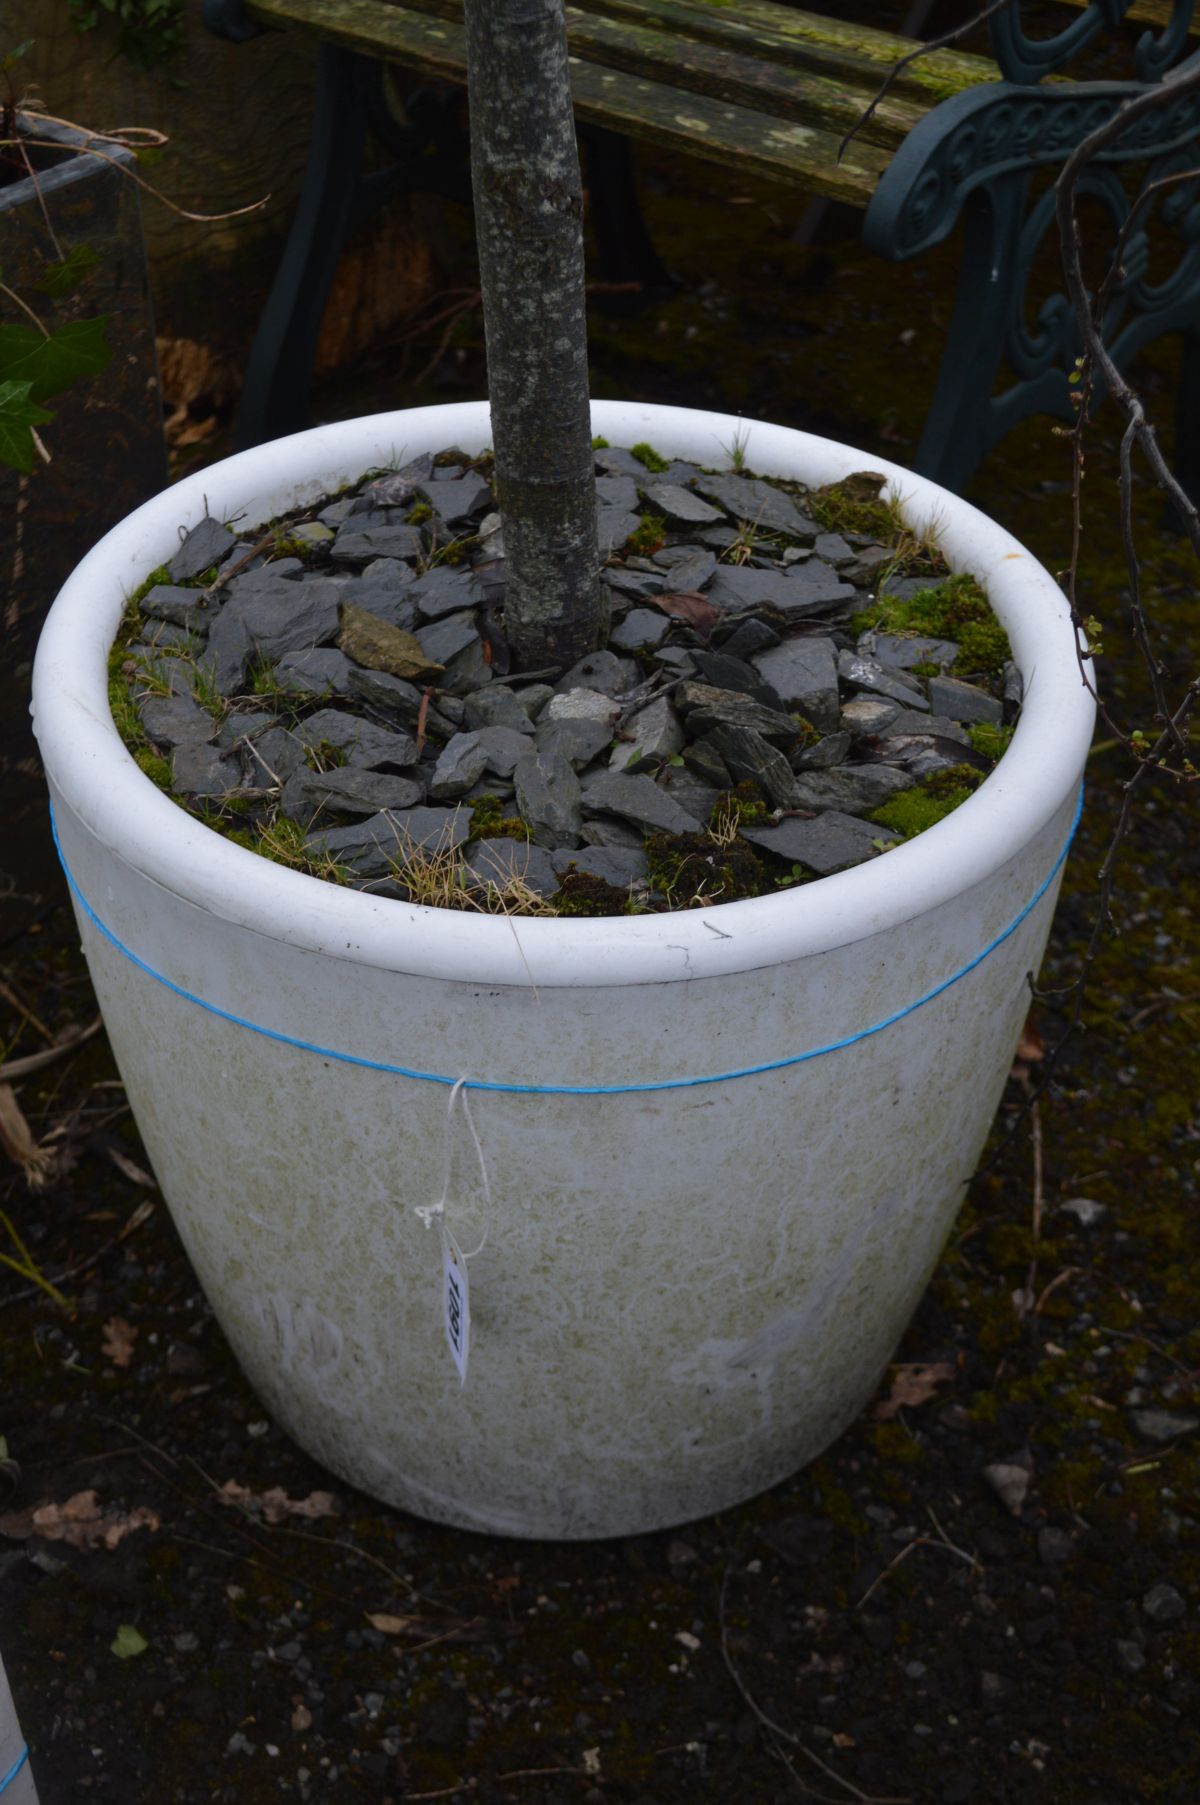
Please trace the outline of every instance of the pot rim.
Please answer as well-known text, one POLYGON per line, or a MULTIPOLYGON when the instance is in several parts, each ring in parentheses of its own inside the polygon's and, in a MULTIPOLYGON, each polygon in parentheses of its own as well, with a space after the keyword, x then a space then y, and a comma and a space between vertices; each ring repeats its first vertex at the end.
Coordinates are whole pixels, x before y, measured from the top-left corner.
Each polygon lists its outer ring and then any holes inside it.
POLYGON ((236 926, 306 949, 371 967, 521 988, 665 982, 728 974, 818 953, 886 931, 986 881, 1011 861, 1074 797, 1092 734, 1095 703, 1080 677, 1068 604, 1057 584, 1015 538, 959 497, 896 465, 811 434, 727 415, 647 404, 593 402, 593 429, 616 443, 654 442, 658 449, 724 468, 735 434, 743 439, 750 469, 817 485, 870 466, 886 475, 916 524, 936 524, 950 563, 977 576, 1008 631, 1026 695, 1014 739, 995 770, 965 803, 922 835, 865 864, 778 895, 659 915, 578 919, 488 916, 381 899, 283 868, 208 829, 168 799, 139 769, 116 732, 107 702, 107 656, 129 592, 170 555, 176 536, 207 513, 250 527, 357 478, 366 469, 455 444, 474 452, 491 443, 487 403, 456 403, 326 425, 233 456, 168 488, 118 524, 82 561, 56 598, 39 643, 32 686, 35 729, 55 799, 127 864, 167 890, 236 926))

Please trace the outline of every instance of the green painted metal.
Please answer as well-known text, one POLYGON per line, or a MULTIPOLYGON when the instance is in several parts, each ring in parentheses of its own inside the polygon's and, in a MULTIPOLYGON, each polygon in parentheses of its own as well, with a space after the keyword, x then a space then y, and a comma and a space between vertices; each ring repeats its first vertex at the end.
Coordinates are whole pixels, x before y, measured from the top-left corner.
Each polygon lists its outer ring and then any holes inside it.
MULTIPOLYGON (((1109 0, 1098 0, 1041 47, 1023 35, 1017 7, 993 21, 998 60, 1049 79, 1001 82, 954 97, 927 115, 900 146, 867 209, 863 240, 881 255, 897 261, 921 255, 964 223, 959 288, 941 369, 915 463, 922 474, 961 489, 986 453, 1021 420, 1037 413, 1073 419, 1071 374, 1082 346, 1065 293, 1043 298, 1030 319, 1030 279, 1040 252, 1055 233, 1053 196, 1033 188, 1035 170, 1058 171, 1078 144, 1148 86, 1146 79, 1098 83, 1058 80, 1113 18, 1109 0)), ((1189 373, 1200 351, 1200 179, 1177 180, 1196 167, 1200 125, 1200 92, 1184 93, 1145 115, 1098 156, 1080 184, 1111 220, 1113 241, 1135 207, 1138 213, 1104 325, 1106 340, 1121 368, 1156 337, 1183 332, 1189 373), (1156 221, 1177 252, 1173 269, 1162 280, 1148 280, 1149 232, 1156 221), (1178 184, 1149 195, 1166 176, 1178 184)), ((1178 0, 1160 36, 1131 41, 1135 71, 1157 68, 1186 45, 1195 5, 1178 0)), ((1180 399, 1177 462, 1190 473, 1200 467, 1200 421, 1180 399)), ((1173 69, 1178 78, 1200 67, 1199 52, 1173 69)))

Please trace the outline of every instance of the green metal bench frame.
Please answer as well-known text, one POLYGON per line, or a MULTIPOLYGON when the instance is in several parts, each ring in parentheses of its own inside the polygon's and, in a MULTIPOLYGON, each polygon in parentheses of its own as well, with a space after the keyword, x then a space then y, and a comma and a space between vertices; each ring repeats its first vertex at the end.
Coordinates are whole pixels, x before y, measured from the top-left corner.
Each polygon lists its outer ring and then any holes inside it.
MULTIPOLYGON (((1195 0, 1070 0, 1078 14, 1052 40, 1031 39, 1016 0, 989 21, 995 61, 943 48, 905 66, 842 155, 838 148, 898 61, 919 46, 907 39, 799 12, 772 0, 576 0, 567 9, 572 85, 588 166, 590 204, 608 274, 657 285, 665 278, 637 211, 629 141, 648 142, 865 209, 864 242, 889 260, 911 259, 947 237, 961 216, 965 226, 957 301, 915 468, 952 489, 961 489, 990 447, 1030 413, 1072 418, 1070 375, 1080 344, 1065 296, 1054 296, 1028 321, 1027 291, 1037 249, 1054 226, 1050 196, 1031 192, 1037 170, 1059 168, 1076 145, 1126 100, 1183 68, 1195 0), (1063 79, 1068 65, 1133 11, 1159 25, 1136 41, 1129 81, 1080 82, 1063 79), (1014 380, 994 392, 1003 365, 1014 380)), ((311 148, 302 195, 247 368, 237 439, 246 446, 303 426, 320 315, 347 230, 391 194, 419 189, 470 202, 466 161, 448 153, 466 67, 458 0, 204 0, 208 29, 237 41, 276 27, 306 31, 322 44, 311 148), (411 98, 407 125, 398 125, 385 102, 386 64, 401 64, 437 86, 411 98), (384 169, 363 167, 368 130, 394 158, 384 169)), ((1200 183, 1184 183, 1157 195, 1129 239, 1123 277, 1113 297, 1107 331, 1120 364, 1164 332, 1185 335, 1176 464, 1187 488, 1200 491, 1200 183), (1178 246, 1176 267, 1165 281, 1147 280, 1149 215, 1155 212, 1178 246)), ((1082 183, 1120 226, 1148 184, 1195 164, 1200 132, 1200 93, 1153 112, 1097 159, 1082 183)))

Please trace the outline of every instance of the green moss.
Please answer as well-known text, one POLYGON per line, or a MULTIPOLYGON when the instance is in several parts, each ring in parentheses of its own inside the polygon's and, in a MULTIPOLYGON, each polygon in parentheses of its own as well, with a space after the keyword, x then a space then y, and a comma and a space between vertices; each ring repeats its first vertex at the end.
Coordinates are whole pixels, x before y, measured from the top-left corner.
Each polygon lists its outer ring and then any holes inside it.
POLYGON ((639 525, 629 537, 624 548, 626 552, 648 556, 662 547, 665 542, 666 521, 663 517, 648 512, 643 516, 639 525))
POLYGON ((433 512, 432 506, 427 501, 419 501, 410 508, 407 519, 410 524, 419 525, 431 519, 433 512))
POLYGON ((133 750, 133 756, 139 768, 157 787, 171 794, 171 767, 168 759, 152 750, 147 744, 133 750))
POLYGON ((1014 731, 1013 726, 998 726, 988 723, 980 723, 967 729, 969 742, 975 750, 996 763, 1007 749, 1014 731))
POLYGON ((953 668, 957 676, 998 678, 1012 654, 1007 635, 992 611, 985 592, 975 578, 966 573, 955 573, 936 586, 903 600, 883 593, 876 608, 854 620, 857 627, 873 626, 889 632, 942 637, 957 642, 960 651, 953 668))
POLYGON ((562 876, 559 889, 550 900, 559 915, 583 917, 607 917, 627 915, 636 911, 627 891, 613 885, 590 873, 577 871, 572 864, 562 876))
POLYGON ((959 765, 925 779, 921 784, 892 798, 869 816, 871 821, 909 839, 925 831, 962 804, 982 782, 984 774, 967 765, 959 765))
POLYGON ((669 834, 659 833, 648 836, 645 845, 651 883, 672 908, 708 907, 715 903, 757 896, 770 887, 763 864, 748 844, 735 838, 724 843, 709 833, 669 834))
POLYGON ((346 754, 343 748, 323 738, 315 745, 306 746, 304 755, 306 764, 313 772, 323 773, 344 766, 346 762, 346 754))
POLYGON ((652 446, 645 442, 640 442, 630 448, 633 456, 637 458, 649 472, 657 474, 663 472, 669 468, 669 460, 665 459, 652 446))
POLYGON ((743 825, 761 823, 768 818, 770 811, 762 791, 754 780, 746 780, 730 790, 721 793, 713 807, 711 821, 711 831, 719 835, 735 831, 743 825))
POLYGON ((806 502, 807 510, 823 529, 830 532, 863 534, 888 545, 903 529, 903 523, 895 503, 881 498, 887 479, 878 473, 858 472, 839 482, 810 492, 806 502))
POLYGON ((592 446, 594 450, 608 449, 611 443, 602 435, 595 435, 592 440, 592 446))
POLYGON ((477 798, 472 808, 470 823, 470 835, 471 839, 510 838, 528 841, 530 837, 530 829, 519 815, 506 815, 503 811, 503 805, 498 797, 489 793, 477 798))
POLYGON ((133 751, 147 743, 128 682, 120 667, 120 654, 118 650, 118 663, 115 672, 110 668, 108 683, 108 700, 114 724, 127 748, 133 751))
POLYGON ((909 1465, 918 1463, 923 1457, 923 1447, 901 1423, 894 1421, 876 1423, 870 1433, 877 1454, 887 1465, 902 1464, 909 1465))

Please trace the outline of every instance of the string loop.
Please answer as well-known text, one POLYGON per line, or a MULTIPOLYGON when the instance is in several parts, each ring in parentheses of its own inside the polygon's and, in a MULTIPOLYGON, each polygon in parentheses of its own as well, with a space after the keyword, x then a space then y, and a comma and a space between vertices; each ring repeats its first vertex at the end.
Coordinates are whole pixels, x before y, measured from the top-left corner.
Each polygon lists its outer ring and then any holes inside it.
MULTIPOLYGON (((85 915, 101 935, 135 967, 180 998, 229 1023, 273 1041, 342 1064, 446 1086, 452 1090, 539 1096, 594 1096, 665 1092, 738 1080, 786 1069, 839 1051, 879 1033, 927 1005, 970 974, 1016 931, 1049 889, 1068 855, 1081 815, 1084 790, 1081 783, 1068 836, 1043 882, 1003 930, 958 970, 909 1003, 866 1028, 806 1051, 720 1073, 620 1084, 515 1083, 452 1076, 354 1055, 278 1031, 226 1010, 174 983, 128 948, 104 922, 81 891, 64 857, 51 805, 51 822, 54 842, 66 879, 85 915)), ((438 1206, 430 1206, 432 1220, 438 1206)))

